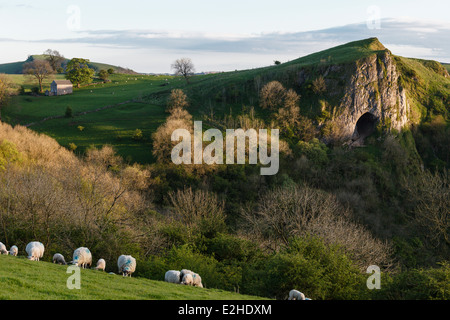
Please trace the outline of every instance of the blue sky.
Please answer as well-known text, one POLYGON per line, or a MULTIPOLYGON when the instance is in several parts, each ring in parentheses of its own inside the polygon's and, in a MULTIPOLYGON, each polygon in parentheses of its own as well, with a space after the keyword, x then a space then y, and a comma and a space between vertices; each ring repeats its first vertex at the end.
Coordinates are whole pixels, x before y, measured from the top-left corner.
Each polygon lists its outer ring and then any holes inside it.
POLYGON ((394 53, 407 56, 418 57, 450 62, 450 2, 445 0, 413 1, 347 1, 241 0, 215 1, 211 0, 107 1, 0 1, 0 63, 23 60, 30 54, 41 53, 49 48, 58 50, 68 58, 81 57, 131 68, 141 72, 170 72, 170 64, 174 59, 184 56, 192 57, 198 71, 227 70, 250 68, 268 65, 274 60, 287 61, 332 46, 359 39, 376 36, 394 53))

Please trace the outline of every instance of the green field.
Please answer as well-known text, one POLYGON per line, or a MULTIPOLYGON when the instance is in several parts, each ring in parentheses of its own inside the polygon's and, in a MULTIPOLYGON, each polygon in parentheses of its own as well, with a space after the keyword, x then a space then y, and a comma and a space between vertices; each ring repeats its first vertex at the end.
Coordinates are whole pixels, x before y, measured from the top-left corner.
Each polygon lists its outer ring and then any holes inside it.
POLYGON ((0 255, 0 300, 10 299, 17 300, 120 300, 128 299, 149 300, 254 300, 263 298, 234 293, 221 290, 201 288, 172 284, 161 281, 155 281, 142 278, 132 277, 125 278, 120 275, 113 275, 100 271, 85 269, 81 269, 81 289, 67 289, 67 279, 72 275, 67 273, 67 267, 46 262, 30 261, 23 257, 17 257, 0 255))
MULTIPOLYGON (((42 54, 38 55, 31 55, 26 61, 22 61, 14 62, 10 63, 0 64, 0 73, 13 74, 18 74, 22 73, 24 64, 27 62, 34 60, 42 60, 46 59, 46 56, 42 54)), ((90 62, 88 66, 96 71, 102 70, 102 69, 106 70, 112 68, 115 72, 124 73, 133 72, 121 67, 108 64, 101 63, 95 62, 90 62)), ((69 59, 65 59, 62 64, 65 65, 68 63, 69 59)))
MULTIPOLYGON (((156 104, 143 97, 154 92, 168 92, 172 86, 159 86, 166 82, 167 77, 157 76, 134 76, 118 74, 111 76, 111 83, 97 84, 74 90, 73 95, 47 97, 47 96, 18 95, 13 97, 10 103, 2 112, 3 119, 10 124, 30 125, 31 129, 52 136, 63 146, 67 147, 69 143, 75 143, 78 147, 76 152, 82 152, 91 145, 98 147, 107 144, 113 145, 121 155, 132 161, 144 163, 152 162, 151 147, 151 134, 165 119, 164 102, 156 104), (144 139, 139 142, 132 139, 134 133, 137 128, 143 131, 144 139), (73 118, 68 118, 63 117, 68 106, 73 110, 73 118), (49 117, 60 117, 42 122, 41 121, 49 117), (79 131, 79 126, 84 127, 83 131, 79 131), (108 109, 95 111, 104 107, 108 109)), ((18 84, 23 76, 13 75, 14 81, 18 84)), ((181 81, 176 78, 175 82, 183 85, 181 81)))

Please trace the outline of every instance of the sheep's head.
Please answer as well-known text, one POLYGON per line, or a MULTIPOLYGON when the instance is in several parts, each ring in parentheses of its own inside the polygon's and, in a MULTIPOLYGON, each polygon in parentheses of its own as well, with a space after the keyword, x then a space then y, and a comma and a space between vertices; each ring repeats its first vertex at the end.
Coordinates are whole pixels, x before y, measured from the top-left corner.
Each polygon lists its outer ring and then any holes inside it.
POLYGON ((8 251, 4 249, 0 249, 0 254, 8 255, 9 252, 8 251))
POLYGON ((193 283, 193 279, 192 275, 188 274, 185 274, 181 283, 181 284, 185 285, 189 285, 193 283))

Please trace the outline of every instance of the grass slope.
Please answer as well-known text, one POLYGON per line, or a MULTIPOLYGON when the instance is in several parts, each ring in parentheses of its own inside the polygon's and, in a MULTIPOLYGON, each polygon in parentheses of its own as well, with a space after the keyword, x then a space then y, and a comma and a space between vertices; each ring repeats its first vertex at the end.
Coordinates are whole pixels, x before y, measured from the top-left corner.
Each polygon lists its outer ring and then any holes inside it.
MULTIPOLYGON (((73 143, 78 147, 76 153, 82 153, 91 145, 98 147, 107 144, 114 146, 120 155, 132 162, 153 163, 151 135, 168 115, 164 112, 167 97, 172 89, 179 88, 184 90, 190 101, 189 111, 197 120, 214 113, 214 119, 223 119, 224 115, 231 114, 236 115, 241 113, 244 106, 258 106, 259 91, 267 82, 275 80, 282 82, 285 87, 295 89, 300 96, 300 110, 303 115, 314 119, 321 115, 324 100, 331 106, 338 106, 345 82, 351 75, 356 60, 388 50, 375 38, 363 39, 315 53, 283 64, 248 70, 193 76, 188 86, 182 79, 165 76, 131 75, 115 74, 111 76, 112 82, 75 89, 72 95, 52 97, 15 96, 7 107, 2 110, 3 120, 13 125, 35 123, 30 129, 53 136, 63 147, 73 143), (305 83, 299 86, 299 74, 305 70, 311 78, 324 73, 332 65, 342 65, 342 79, 327 79, 342 82, 337 89, 337 94, 316 95, 311 88, 312 79, 307 79, 305 83), (45 117, 63 116, 68 105, 73 109, 74 118, 60 118, 38 123, 45 117), (82 115, 80 113, 128 101, 128 103, 101 111, 82 115), (141 142, 133 140, 133 134, 137 128, 143 131, 144 138, 141 142), (78 130, 78 126, 85 127, 83 131, 78 130)), ((402 85, 406 87, 412 107, 410 118, 416 122, 429 114, 430 106, 440 112, 448 107, 446 97, 450 96, 450 78, 445 78, 442 74, 443 66, 433 61, 396 57, 396 62, 403 79, 402 85)), ((266 120, 270 118, 271 111, 255 108, 256 116, 266 120)), ((18 83, 26 81, 22 75, 13 75, 14 82, 18 83)))
POLYGON ((20 95, 13 97, 8 106, 2 110, 2 116, 5 121, 13 125, 19 124, 24 125, 35 123, 30 128, 38 132, 46 134, 54 138, 63 146, 67 147, 69 143, 75 143, 78 147, 77 152, 82 152, 88 147, 92 145, 99 147, 105 144, 113 145, 124 158, 128 157, 130 161, 145 163, 152 162, 150 134, 164 121, 166 116, 164 103, 155 104, 151 101, 142 99, 143 95, 157 91, 166 89, 160 85, 166 82, 166 77, 156 76, 141 76, 113 74, 110 83, 93 85, 79 89, 75 88, 73 95, 47 97, 41 96, 20 95), (72 109, 74 117, 53 119, 40 123, 42 119, 49 117, 63 117, 68 106, 72 109), (136 141, 132 138, 136 129, 141 129, 145 138, 141 141, 136 141), (96 112, 80 114, 113 105, 117 106, 96 112), (78 130, 79 126, 85 127, 83 131, 78 130))
MULTIPOLYGON (((23 69, 23 65, 27 62, 32 61, 30 58, 25 61, 21 61, 15 62, 10 63, 0 64, 0 73, 13 74, 21 74, 23 69)), ((120 73, 135 73, 134 71, 118 66, 103 63, 95 62, 89 62, 89 66, 98 72, 98 71, 103 69, 106 70, 112 68, 115 72, 120 73)), ((46 57, 43 55, 31 55, 32 59, 37 60, 44 60, 46 57)), ((69 59, 67 59, 63 62, 63 66, 68 63, 69 59)))
POLYGON ((155 281, 142 278, 125 278, 119 275, 111 275, 101 271, 81 269, 81 289, 68 290, 66 283, 71 274, 67 273, 67 266, 56 265, 48 262, 40 262, 30 261, 23 257, 16 257, 0 255, 0 300, 108 300, 123 300, 127 299, 148 300, 254 300, 263 298, 234 293, 221 290, 200 288, 172 284, 161 281, 155 281))

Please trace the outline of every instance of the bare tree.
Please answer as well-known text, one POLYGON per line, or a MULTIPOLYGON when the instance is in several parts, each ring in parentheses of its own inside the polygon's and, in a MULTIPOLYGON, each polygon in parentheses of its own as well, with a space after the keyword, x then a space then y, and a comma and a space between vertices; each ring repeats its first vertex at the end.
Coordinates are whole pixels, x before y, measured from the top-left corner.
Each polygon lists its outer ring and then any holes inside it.
POLYGON ((43 92, 43 81, 47 78, 51 76, 54 72, 50 64, 47 60, 35 60, 31 62, 29 62, 24 64, 23 71, 24 74, 26 74, 30 75, 34 77, 38 80, 40 93, 41 92, 43 92))
POLYGON ((209 234, 225 230, 225 220, 226 216, 224 211, 225 201, 220 200, 216 194, 202 190, 193 191, 191 187, 190 188, 169 193, 169 198, 170 202, 173 207, 173 211, 174 219, 182 223, 187 227, 189 232, 199 232, 205 234, 209 234))
POLYGON ((280 127, 285 127, 290 126, 292 127, 298 125, 300 121, 300 108, 298 104, 300 99, 300 98, 294 90, 291 89, 287 91, 285 97, 284 106, 279 109, 275 117, 280 127))
POLYGON ((341 245, 362 270, 371 264, 387 267, 391 267, 391 249, 389 245, 373 237, 366 228, 352 220, 350 211, 341 205, 336 197, 325 192, 307 187, 292 187, 290 188, 278 188, 270 191, 261 197, 255 210, 249 209, 243 211, 243 219, 247 222, 248 234, 253 234, 254 237, 265 240, 265 244, 272 250, 276 250, 281 246, 289 245, 290 238, 311 235, 318 236, 328 243, 341 245))
POLYGON ((46 56, 46 60, 47 60, 54 71, 55 71, 60 67, 62 63, 65 59, 63 55, 61 55, 57 50, 53 50, 49 49, 45 51, 44 54, 46 56))
POLYGON ((319 94, 326 92, 326 84, 323 76, 320 76, 312 81, 312 86, 314 93, 319 94))
POLYGON ((179 89, 173 89, 168 99, 166 111, 169 112, 174 109, 179 108, 183 109, 187 107, 188 106, 187 97, 183 90, 179 89))
POLYGON ((189 83, 189 77, 195 72, 195 68, 193 63, 191 59, 189 58, 180 58, 175 61, 171 66, 171 67, 175 72, 176 75, 180 75, 184 77, 187 83, 189 83))
POLYGON ((260 95, 260 104, 263 109, 275 110, 281 107, 286 96, 286 90, 280 82, 276 81, 271 81, 264 86, 261 90, 260 95))
POLYGON ((417 176, 404 178, 403 185, 407 193, 408 200, 413 206, 412 210, 414 215, 413 222, 422 230, 421 234, 430 240, 433 245, 438 247, 442 244, 450 248, 450 178, 449 171, 445 169, 442 173, 436 172, 434 174, 427 170, 417 176))

